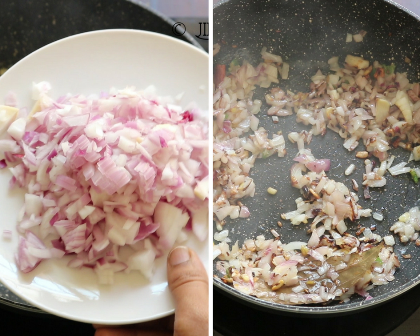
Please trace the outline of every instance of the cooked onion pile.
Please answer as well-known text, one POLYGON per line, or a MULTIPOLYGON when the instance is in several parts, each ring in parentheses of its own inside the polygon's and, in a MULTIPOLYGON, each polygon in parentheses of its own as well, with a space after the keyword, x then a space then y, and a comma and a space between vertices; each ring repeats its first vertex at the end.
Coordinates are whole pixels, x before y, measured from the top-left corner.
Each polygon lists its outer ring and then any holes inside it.
POLYGON ((294 242, 283 245, 279 239, 266 240, 263 236, 259 236, 255 239, 246 240, 240 249, 237 242, 231 249, 226 241, 219 243, 215 251, 221 261, 217 261, 216 268, 223 276, 222 280, 240 291, 269 301, 286 304, 305 304, 326 302, 333 299, 348 300, 352 294, 357 293, 370 299, 367 291, 375 285, 383 285, 394 279, 395 267, 399 267, 399 262, 391 247, 384 247, 383 244, 377 246, 367 243, 360 243, 357 238, 349 235, 342 236, 336 233, 323 236, 323 243, 312 249, 302 242, 294 242))
MULTIPOLYGON (((214 208, 220 230, 224 219, 228 216, 233 219, 240 217, 249 217, 249 210, 244 205, 234 205, 235 201, 247 196, 253 196, 255 191, 255 185, 249 174, 257 158, 266 158, 276 153, 280 158, 286 154, 284 137, 280 134, 273 134, 270 139, 266 130, 258 127, 259 119, 254 115, 259 113, 262 102, 258 100, 252 100, 253 92, 256 85, 267 87, 273 82, 278 84, 277 75, 277 67, 268 63, 262 63, 256 68, 245 62, 241 67, 233 65, 231 76, 225 76, 223 67, 218 69, 219 73, 215 75, 222 80, 215 91, 214 98, 214 116, 213 133, 214 137, 213 168, 215 172, 214 193, 214 208), (252 130, 251 136, 243 136, 252 130)), ((279 56, 275 56, 263 51, 263 57, 270 61, 274 56, 276 61, 282 60, 279 56)))
MULTIPOLYGON (((301 191, 302 196, 296 200, 297 209, 281 215, 295 226, 312 219, 309 243, 295 242, 281 245, 278 233, 272 230, 275 240, 266 240, 261 236, 255 240, 248 240, 240 247, 237 242, 229 251, 228 230, 223 230, 224 218, 248 217, 250 212, 242 198, 254 195, 256 187, 251 176, 256 158, 266 158, 276 153, 281 157, 286 155, 285 142, 281 133, 270 136, 266 130, 258 127, 258 114, 263 103, 252 95, 257 86, 266 88, 288 76, 289 67, 280 56, 269 54, 264 47, 261 53, 263 61, 255 68, 244 60, 241 67, 236 59, 232 62, 227 72, 224 66, 216 66, 214 101, 214 209, 217 232, 214 238, 221 243, 214 246, 214 258, 219 257, 218 270, 224 275, 223 280, 246 293, 277 302, 295 304, 327 302, 333 299, 347 300, 353 292, 369 297, 366 291, 374 285, 381 285, 393 280, 394 269, 400 265, 391 247, 396 243, 392 235, 383 238, 368 228, 360 227, 355 237, 346 232, 348 224, 362 217, 372 216, 372 209, 362 209, 358 203, 358 196, 345 185, 328 178, 329 159, 316 159, 305 145, 310 143, 313 136, 325 134, 329 128, 343 137, 343 146, 350 152, 363 145, 355 156, 366 161, 363 181, 352 180, 352 189, 357 192, 360 184, 365 198, 370 198, 369 189, 386 186, 387 170, 392 176, 409 173, 417 184, 419 169, 406 166, 412 160, 420 160, 420 87, 418 83, 410 83, 405 73, 396 73, 394 65, 372 64, 360 57, 349 55, 345 58, 344 67, 340 67, 338 56, 329 59, 330 74, 324 75, 320 70, 313 76, 309 93, 295 93, 274 87, 265 95, 266 103, 271 106, 266 112, 276 124, 279 117, 296 114, 297 122, 312 126, 310 131, 288 133, 288 139, 298 147, 297 162, 291 169, 291 184, 301 191), (394 156, 389 154, 390 149, 400 147, 410 151, 410 158, 393 166, 394 156), (381 162, 375 166, 375 157, 381 162)), ((418 239, 418 210, 412 209, 408 218, 395 224, 390 230, 400 234, 400 241, 405 242, 418 239)), ((373 216, 376 220, 383 221, 383 214, 374 212, 373 216)), ((354 164, 345 170, 345 176, 354 172, 354 164)))
POLYGON ((316 160, 308 149, 302 149, 299 154, 294 160, 300 162, 293 165, 291 172, 291 182, 293 186, 301 190, 302 194, 301 198, 296 199, 297 210, 280 215, 284 219, 291 220, 292 225, 297 225, 303 222, 306 223, 310 217, 314 219, 311 226, 312 236, 309 242, 309 247, 316 247, 319 243, 319 236, 316 229, 318 223, 324 224, 325 228, 321 230, 321 235, 327 230, 336 230, 342 235, 347 229, 344 219, 348 219, 354 221, 363 217, 368 217, 372 214, 370 209, 362 209, 358 203, 358 195, 350 191, 342 182, 337 182, 327 177, 324 171, 329 169, 320 165, 325 164, 325 160, 316 160), (312 170, 304 175, 302 173, 308 166, 312 170))
MULTIPOLYGON (((419 83, 409 83, 406 73, 394 73, 395 65, 385 66, 376 62, 372 65, 367 61, 358 56, 347 55, 344 68, 339 68, 337 56, 329 59, 330 71, 335 74, 323 75, 320 70, 312 77, 311 92, 306 94, 284 93, 280 88, 273 88, 266 98, 267 104, 274 106, 266 113, 271 114, 270 110, 287 107, 290 113, 292 105, 297 116, 297 121, 312 126, 311 133, 314 135, 325 134, 327 127, 337 133, 344 139, 344 147, 350 151, 354 150, 359 143, 363 143, 369 155, 375 156, 382 162, 388 158, 388 149, 400 147, 411 151, 416 145, 420 144, 420 112, 419 83)), ((413 151, 414 160, 420 160, 419 154, 420 146, 413 151)))
POLYGON ((26 188, 25 204, 19 215, 18 231, 24 235, 20 237, 17 264, 22 272, 30 272, 44 259, 71 256, 68 265, 72 267, 91 267, 98 274, 100 283, 108 284, 113 282, 113 273, 121 271, 140 270, 148 279, 152 276, 154 260, 175 244, 187 239, 186 230, 191 230, 203 241, 207 234, 208 156, 207 123, 196 109, 184 110, 167 98, 156 97, 153 87, 139 92, 132 87, 95 96, 62 96, 55 102, 46 94, 50 85, 44 82, 34 86, 37 104, 27 117, 16 108, 2 106, 0 110, 2 131, 7 130, 9 138, 0 140, 0 149, 4 154, 3 167, 8 166, 13 175, 11 187, 26 188))
POLYGON ((420 240, 418 239, 419 235, 418 231, 420 231, 420 211, 418 207, 413 207, 407 212, 401 215, 398 220, 395 224, 391 226, 390 230, 394 232, 395 234, 399 234, 401 242, 405 243, 411 240, 416 241, 416 245, 419 246, 420 244, 420 240))

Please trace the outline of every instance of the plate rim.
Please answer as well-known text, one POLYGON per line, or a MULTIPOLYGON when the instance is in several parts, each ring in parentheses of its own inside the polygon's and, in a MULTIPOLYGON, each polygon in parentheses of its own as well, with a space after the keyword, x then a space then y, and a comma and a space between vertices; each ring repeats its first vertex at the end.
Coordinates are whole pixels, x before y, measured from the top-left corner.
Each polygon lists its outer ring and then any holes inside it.
MULTIPOLYGON (((171 18, 167 16, 159 11, 152 8, 141 2, 141 0, 125 0, 140 7, 148 11, 164 20, 165 22, 169 24, 173 27, 176 22, 171 18)), ((204 50, 204 49, 194 37, 187 31, 182 35, 185 36, 188 41, 196 47, 200 49, 200 50, 204 50)))

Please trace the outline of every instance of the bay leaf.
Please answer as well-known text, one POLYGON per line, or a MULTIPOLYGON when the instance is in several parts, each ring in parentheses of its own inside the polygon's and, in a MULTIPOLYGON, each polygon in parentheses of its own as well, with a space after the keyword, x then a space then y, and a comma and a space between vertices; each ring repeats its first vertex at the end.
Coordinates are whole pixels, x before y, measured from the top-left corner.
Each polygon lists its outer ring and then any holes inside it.
POLYGON ((374 263, 383 247, 383 243, 362 253, 361 255, 356 253, 352 255, 348 264, 347 268, 343 270, 338 272, 339 274, 338 280, 340 281, 339 287, 344 288, 351 288, 364 276, 366 272, 370 270, 373 263, 374 263))

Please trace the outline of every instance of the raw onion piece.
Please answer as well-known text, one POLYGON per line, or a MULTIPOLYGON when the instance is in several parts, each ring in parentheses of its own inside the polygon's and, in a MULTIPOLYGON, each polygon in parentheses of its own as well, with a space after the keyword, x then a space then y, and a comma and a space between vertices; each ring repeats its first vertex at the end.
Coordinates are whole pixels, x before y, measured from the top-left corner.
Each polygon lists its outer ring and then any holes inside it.
POLYGON ((54 102, 47 94, 51 87, 46 81, 34 85, 33 96, 37 103, 27 118, 20 118, 15 121, 17 108, 0 107, 0 130, 8 130, 10 137, 0 141, 0 149, 5 155, 0 167, 8 165, 13 175, 12 184, 26 189, 25 205, 19 216, 18 230, 25 235, 20 238, 16 260, 21 272, 31 272, 43 259, 60 258, 65 255, 73 257, 68 263, 69 267, 93 267, 101 284, 112 284, 115 272, 138 270, 149 279, 153 274, 154 260, 176 244, 187 239, 186 231, 191 230, 201 241, 205 240, 208 229, 208 125, 198 109, 183 110, 168 97, 162 98, 155 95, 152 88, 138 92, 132 87, 100 95, 100 98, 65 95, 54 102), (132 254, 120 254, 121 248, 128 249, 132 254))

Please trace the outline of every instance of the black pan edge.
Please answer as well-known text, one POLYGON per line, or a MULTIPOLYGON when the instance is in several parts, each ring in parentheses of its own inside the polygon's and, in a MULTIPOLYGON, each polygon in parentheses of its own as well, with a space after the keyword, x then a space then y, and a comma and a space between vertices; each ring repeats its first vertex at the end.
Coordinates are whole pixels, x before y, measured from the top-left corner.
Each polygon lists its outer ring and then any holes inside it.
MULTIPOLYGON (((163 20, 165 21, 172 26, 175 24, 175 21, 155 10, 144 4, 139 0, 125 0, 139 6, 159 17, 163 20)), ((195 39, 190 33, 186 32, 185 31, 184 37, 192 44, 196 47, 202 50, 204 50, 204 49, 195 39)))

